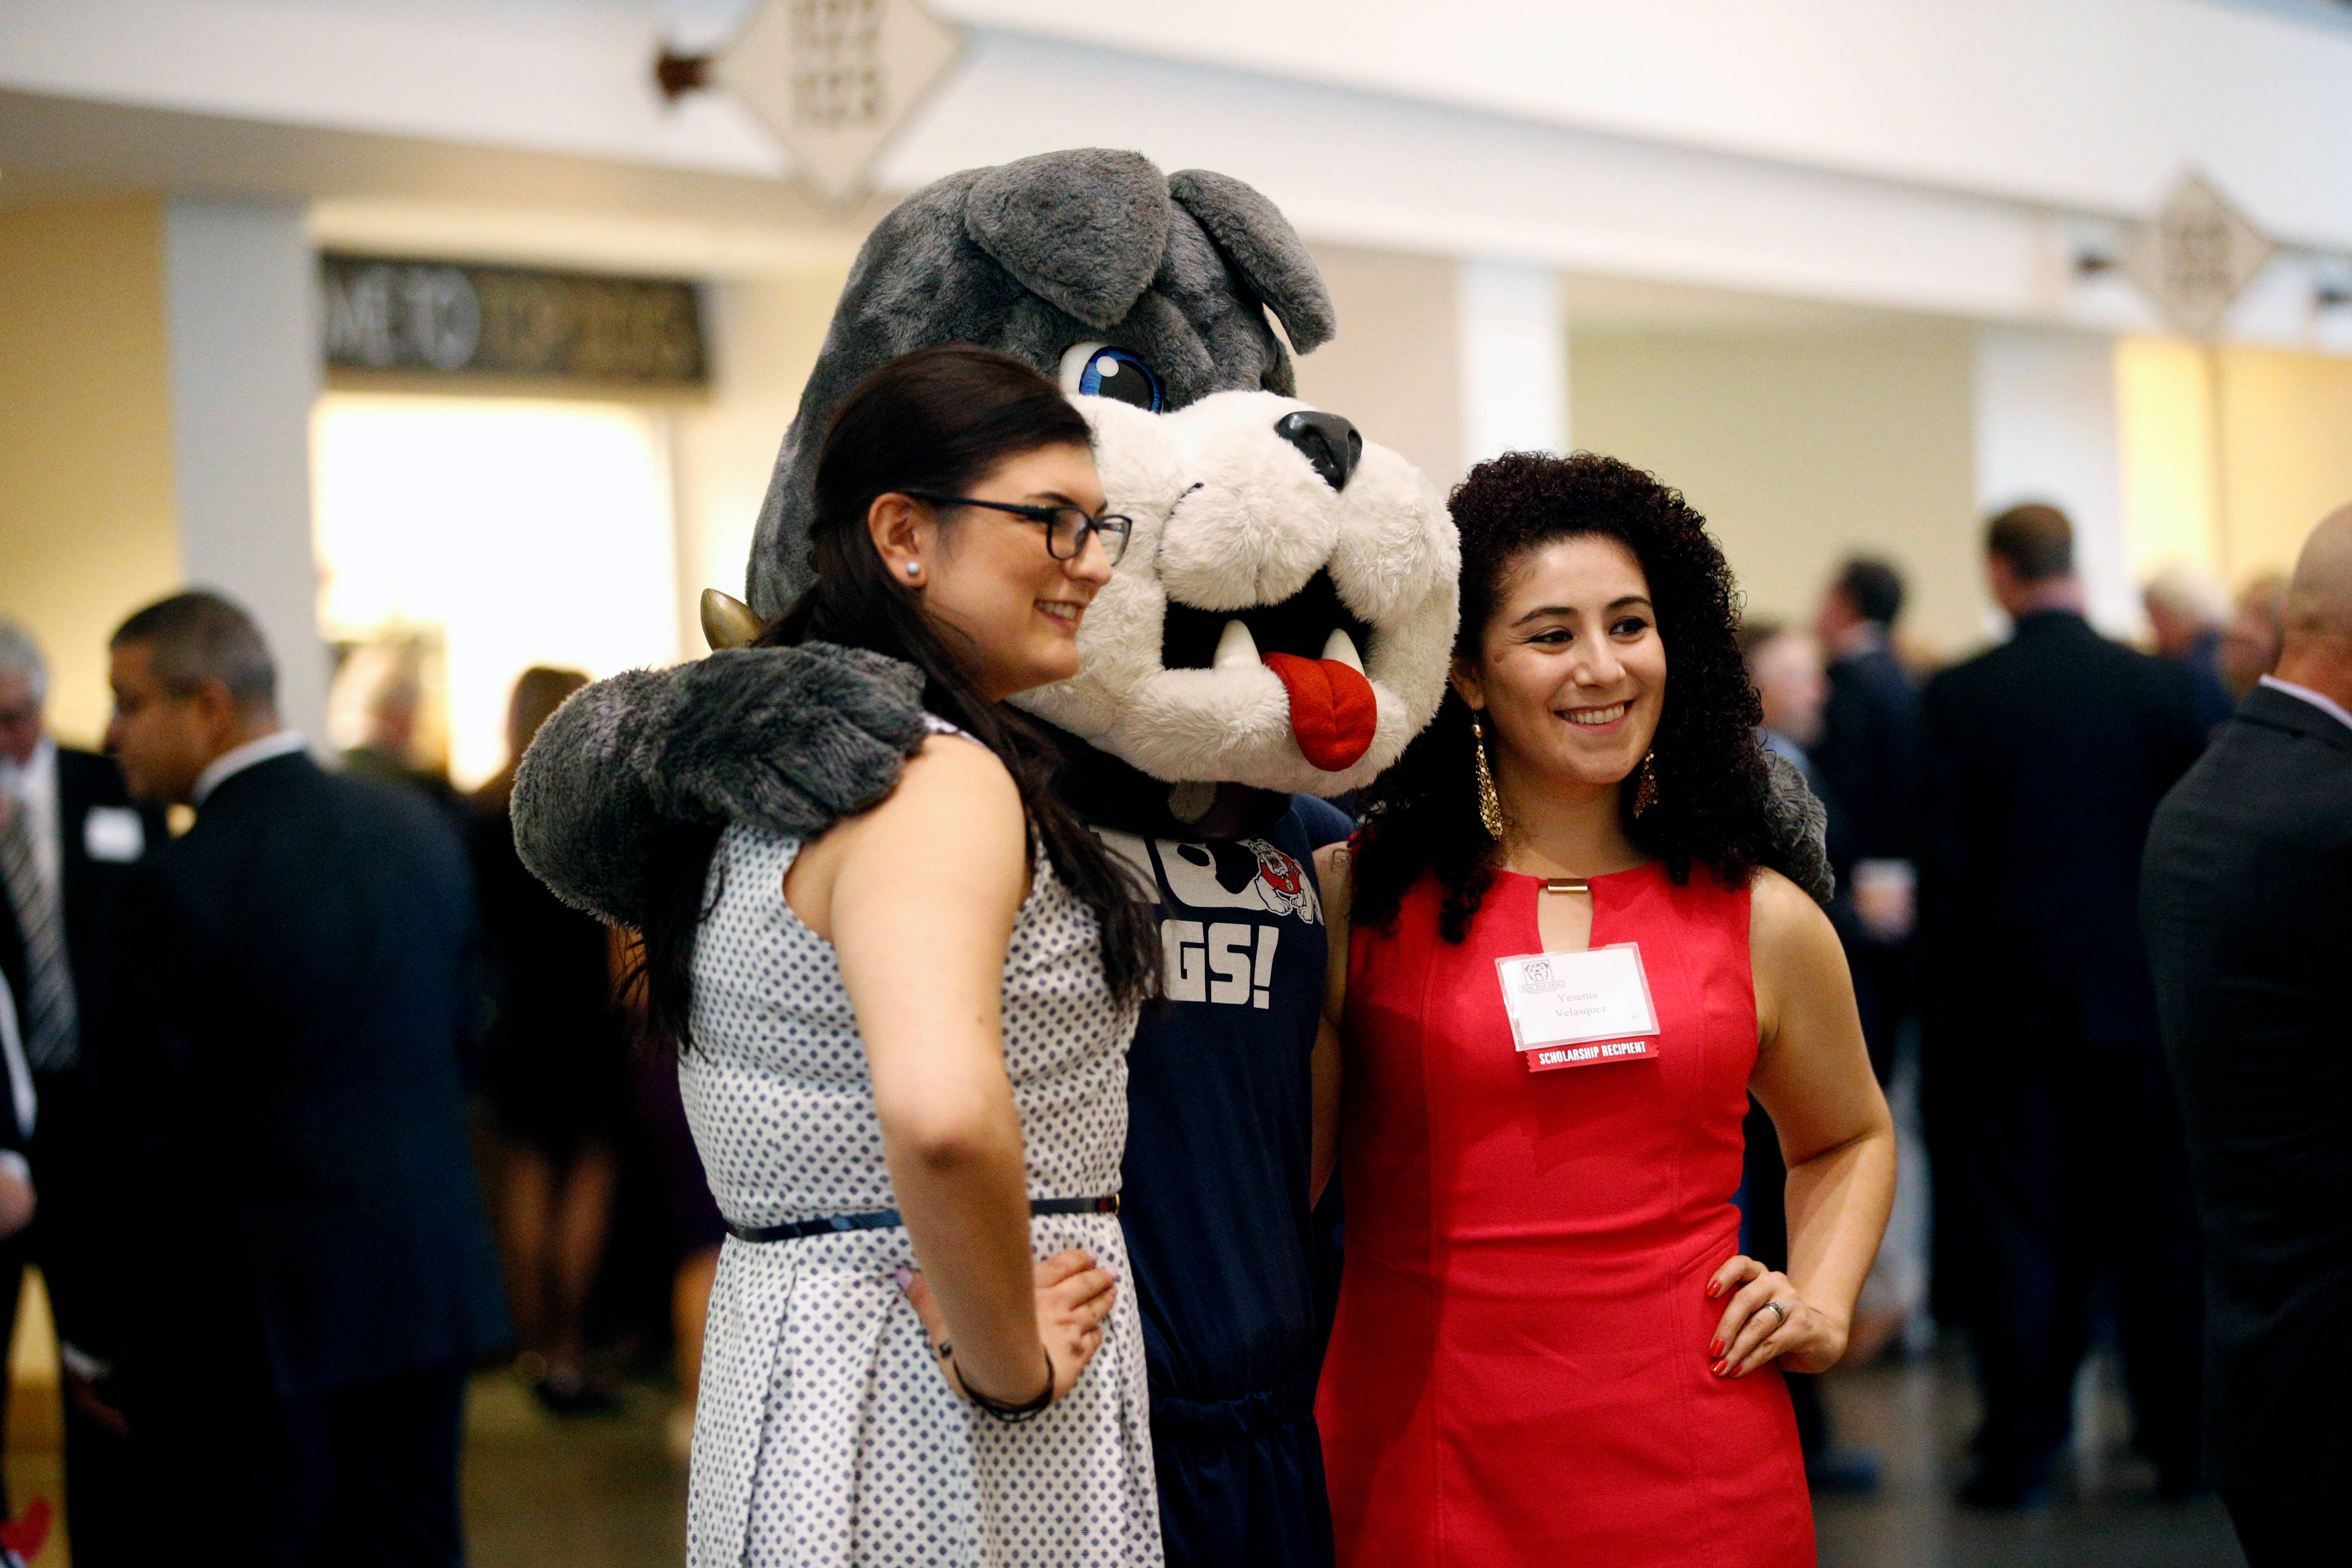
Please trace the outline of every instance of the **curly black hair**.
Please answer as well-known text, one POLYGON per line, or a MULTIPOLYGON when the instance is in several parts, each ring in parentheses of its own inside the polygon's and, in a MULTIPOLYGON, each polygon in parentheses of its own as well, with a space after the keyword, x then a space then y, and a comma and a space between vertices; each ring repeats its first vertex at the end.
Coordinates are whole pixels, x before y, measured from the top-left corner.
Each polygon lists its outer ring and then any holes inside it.
MULTIPOLYGON (((1461 536, 1461 618, 1454 655, 1474 660, 1511 570, 1530 552, 1560 539, 1601 534, 1620 541, 1635 555, 1647 580, 1671 670, 1654 749, 1654 802, 1636 818, 1632 812, 1633 789, 1620 788, 1620 813, 1629 837, 1681 883, 1703 862, 1726 887, 1743 887, 1771 850, 1767 764, 1758 738, 1760 708, 1735 637, 1744 602, 1723 555, 1702 518, 1679 492, 1618 459, 1592 453, 1513 452, 1478 465, 1453 492, 1448 504, 1461 536)), ((1470 710, 1450 686, 1432 723, 1367 793, 1365 819, 1353 856, 1352 918, 1370 928, 1392 929, 1404 894, 1426 872, 1444 889, 1439 931, 1448 942, 1461 943, 1494 878, 1495 845, 1481 825, 1476 800, 1470 710)))

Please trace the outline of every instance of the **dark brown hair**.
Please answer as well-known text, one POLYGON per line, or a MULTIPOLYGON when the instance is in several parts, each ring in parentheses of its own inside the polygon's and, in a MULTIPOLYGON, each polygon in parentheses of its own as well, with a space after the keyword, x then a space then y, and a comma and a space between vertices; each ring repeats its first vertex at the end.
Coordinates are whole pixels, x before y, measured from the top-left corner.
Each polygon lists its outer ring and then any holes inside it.
MULTIPOLYGON (((1462 545, 1461 617, 1454 657, 1474 662, 1510 575, 1529 552, 1559 540, 1594 535, 1619 541, 1635 556, 1647 580, 1671 670, 1654 745, 1655 802, 1635 818, 1631 787, 1620 790, 1621 820, 1636 847, 1663 861, 1677 882, 1704 862, 1727 887, 1744 887, 1769 848, 1768 774, 1756 731, 1761 711, 1736 637, 1742 600, 1719 548, 1683 495, 1617 459, 1582 451, 1567 457, 1519 451, 1477 465, 1449 499, 1462 545)), ((1476 799, 1469 709, 1449 685, 1433 721, 1367 793, 1368 812, 1355 848, 1352 899, 1355 920, 1371 928, 1391 928, 1405 892, 1426 873, 1433 875, 1444 892, 1439 931, 1448 942, 1462 942, 1494 877, 1494 843, 1481 826, 1476 799)))
POLYGON ((151 650, 151 668, 159 683, 173 696, 188 697, 214 679, 223 683, 238 711, 249 714, 275 710, 278 674, 267 642, 247 610, 224 595, 203 589, 175 594, 134 612, 115 630, 109 646, 146 645, 151 650))
POLYGON ((1987 526, 1986 550, 2007 563, 2021 583, 2032 584, 2067 575, 2074 570, 2072 527, 2065 514, 2056 507, 2038 502, 2013 506, 1992 519, 1987 526))
POLYGON ((1899 616, 1906 596, 1904 578, 1891 563, 1874 556, 1858 555, 1846 559, 1834 584, 1862 617, 1888 628, 1899 616))
MULTIPOLYGON (((916 350, 874 371, 844 400, 828 430, 817 465, 810 533, 814 581, 757 640, 757 647, 787 647, 817 640, 877 651, 912 664, 924 674, 924 707, 988 747, 1012 773, 1033 838, 1066 885, 1099 921, 1105 980, 1122 1005, 1153 994, 1160 973, 1158 931, 1152 907, 1133 878, 1049 786, 1059 755, 1036 729, 1007 707, 983 700, 973 688, 969 667, 922 612, 920 597, 887 571, 866 526, 873 500, 891 492, 963 493, 1005 460, 1048 447, 1091 445, 1089 426, 1055 385, 1022 363, 964 343, 916 350)), ((688 1047, 692 957, 696 934, 709 910, 704 885, 720 829, 704 826, 669 829, 654 856, 644 934, 649 1019, 656 1035, 688 1047)))

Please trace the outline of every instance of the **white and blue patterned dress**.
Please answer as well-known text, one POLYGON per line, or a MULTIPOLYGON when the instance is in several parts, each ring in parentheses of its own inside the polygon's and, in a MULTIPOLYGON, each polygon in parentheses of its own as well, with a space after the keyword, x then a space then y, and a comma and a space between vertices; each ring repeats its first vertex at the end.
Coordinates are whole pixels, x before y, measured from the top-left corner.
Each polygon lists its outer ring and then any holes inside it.
MULTIPOLYGON (((1122 1282, 1102 1346, 1070 1394, 1030 1423, 1008 1426, 975 1413, 950 1393, 893 1271, 915 1261, 903 1226, 724 1247, 712 1295, 691 1461, 688 1543, 690 1568, 814 1568, 835 1564, 1160 1564, 1142 1333, 1118 1219, 1089 1214, 1032 1217, 1034 1255, 1086 1247, 1122 1282)), ((801 843, 739 825, 726 830, 714 855, 693 973, 693 1047, 680 1066, 684 1104, 719 1209, 746 1227, 895 1207, 862 1043, 832 946, 797 919, 781 890, 801 843)), ((1002 1036, 1023 1132, 1031 1199, 1097 1196, 1117 1191, 1126 1131, 1126 1051, 1136 1016, 1114 1005, 1101 975, 1098 924, 1038 855, 1004 967, 1002 1036)), ((908 952, 907 984, 922 984, 922 954, 908 952)))

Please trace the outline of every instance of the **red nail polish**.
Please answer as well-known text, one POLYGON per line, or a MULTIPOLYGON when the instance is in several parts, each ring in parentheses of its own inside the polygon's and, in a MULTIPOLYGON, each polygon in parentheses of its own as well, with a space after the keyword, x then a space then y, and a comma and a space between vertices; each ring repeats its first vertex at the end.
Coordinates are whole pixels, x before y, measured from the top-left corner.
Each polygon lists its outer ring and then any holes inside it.
POLYGON ((1706 1287, 1706 1294, 1710 1300, 1719 1294, 1720 1287, 1718 1282, 1711 1280, 1706 1287))
POLYGON ((1725 1347, 1723 1342, 1718 1338, 1711 1342, 1709 1352, 1711 1356, 1720 1358, 1725 1347))
POLYGON ((1717 1360, 1712 1369, 1715 1375, 1722 1376, 1727 1371, 1729 1363, 1725 1360, 1717 1360))

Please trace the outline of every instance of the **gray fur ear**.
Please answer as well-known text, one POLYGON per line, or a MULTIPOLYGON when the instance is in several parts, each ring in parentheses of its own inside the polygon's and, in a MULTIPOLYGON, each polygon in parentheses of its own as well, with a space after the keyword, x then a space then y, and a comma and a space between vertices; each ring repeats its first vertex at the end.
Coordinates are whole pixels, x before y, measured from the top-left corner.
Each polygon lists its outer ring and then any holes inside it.
POLYGON ((1025 287, 1088 326, 1106 331, 1124 319, 1158 272, 1167 245, 1171 195, 1156 167, 1138 153, 1103 149, 1081 149, 1031 156, 987 171, 971 186, 964 211, 964 228, 970 238, 1025 287))
POLYGON ((1182 170, 1168 178, 1169 196, 1201 225, 1228 261, 1280 320, 1295 351, 1307 353, 1333 338, 1337 329, 1335 310, 1319 269, 1290 223, 1267 198, 1242 181, 1206 170, 1182 170))

